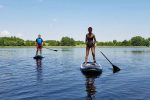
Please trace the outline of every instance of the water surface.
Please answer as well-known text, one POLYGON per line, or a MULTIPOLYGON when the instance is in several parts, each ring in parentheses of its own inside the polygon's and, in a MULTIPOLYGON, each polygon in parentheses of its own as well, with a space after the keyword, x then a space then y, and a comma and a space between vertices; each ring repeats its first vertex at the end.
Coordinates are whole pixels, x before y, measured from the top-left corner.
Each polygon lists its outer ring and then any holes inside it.
MULTIPOLYGON (((150 92, 150 48, 100 48, 96 49, 96 54, 97 62, 100 63, 103 68, 103 72, 100 77, 96 78, 86 78, 80 71, 80 64, 84 61, 85 53, 85 48, 56 48, 60 51, 56 52, 45 49, 43 49, 43 53, 44 59, 40 61, 40 60, 37 61, 32 58, 35 54, 35 49, 31 48, 1 48, 0 51, 0 100, 93 100, 137 100, 149 100, 150 96, 149 94, 150 92), (112 71, 112 67, 100 53, 98 50, 102 50, 114 64, 118 66, 122 69, 120 72, 114 74, 112 71)), ((92 58, 90 54, 89 60, 92 61, 92 58)))

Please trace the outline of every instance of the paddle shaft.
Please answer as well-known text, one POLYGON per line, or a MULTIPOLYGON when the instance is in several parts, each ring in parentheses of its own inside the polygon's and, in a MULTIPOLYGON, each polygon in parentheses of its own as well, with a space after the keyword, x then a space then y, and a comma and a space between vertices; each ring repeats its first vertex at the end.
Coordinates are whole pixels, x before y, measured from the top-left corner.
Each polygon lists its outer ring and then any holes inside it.
POLYGON ((111 65, 113 65, 111 61, 103 54, 104 53, 100 51, 105 58, 109 61, 111 65))
POLYGON ((107 59, 112 66, 113 68, 113 72, 115 73, 121 70, 120 69, 120 68, 114 65, 103 53, 103 52, 100 51, 103 56, 107 59))
POLYGON ((58 51, 59 50, 55 50, 47 48, 46 49, 54 51, 58 51))

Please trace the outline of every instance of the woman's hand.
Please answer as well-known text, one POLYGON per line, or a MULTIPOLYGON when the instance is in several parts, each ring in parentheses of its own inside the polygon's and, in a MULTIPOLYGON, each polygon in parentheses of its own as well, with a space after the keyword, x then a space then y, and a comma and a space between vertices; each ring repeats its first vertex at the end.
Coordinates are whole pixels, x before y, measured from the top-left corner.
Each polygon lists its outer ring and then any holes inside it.
POLYGON ((94 44, 96 48, 97 44, 97 43, 94 44))

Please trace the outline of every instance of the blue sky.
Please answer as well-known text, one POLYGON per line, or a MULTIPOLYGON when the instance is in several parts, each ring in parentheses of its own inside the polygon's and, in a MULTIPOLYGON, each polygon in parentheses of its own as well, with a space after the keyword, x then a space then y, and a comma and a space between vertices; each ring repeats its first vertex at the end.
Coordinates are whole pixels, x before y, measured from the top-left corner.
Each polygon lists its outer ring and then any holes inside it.
POLYGON ((134 36, 139 35, 145 37, 145 38, 150 37, 150 8, 149 3, 150 5, 150 0, 0 0, 0 36, 8 35, 9 36, 14 35, 20 37, 24 39, 35 40, 38 34, 41 34, 44 40, 54 40, 52 39, 60 40, 62 36, 67 36, 72 37, 76 40, 84 40, 87 29, 89 26, 93 27, 93 33, 95 34, 98 41, 111 41, 115 39, 121 41, 125 39, 129 39, 134 36))

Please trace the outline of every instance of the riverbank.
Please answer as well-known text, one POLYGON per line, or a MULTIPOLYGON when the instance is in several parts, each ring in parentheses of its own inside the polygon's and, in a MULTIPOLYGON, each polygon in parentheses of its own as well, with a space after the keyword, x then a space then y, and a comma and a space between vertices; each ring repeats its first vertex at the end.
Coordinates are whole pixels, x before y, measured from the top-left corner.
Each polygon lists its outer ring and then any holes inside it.
MULTIPOLYGON (((98 48, 148 48, 150 47, 144 46, 95 46, 98 48)), ((87 46, 44 46, 44 48, 84 48, 87 46)), ((0 48, 37 48, 34 46, 0 46, 0 48)))

